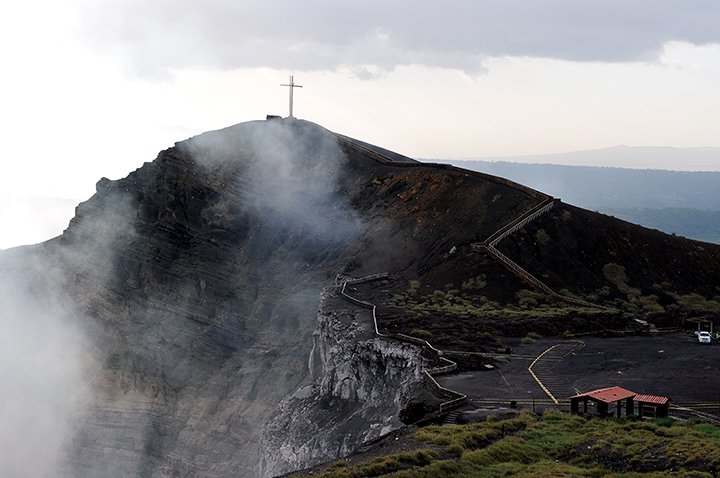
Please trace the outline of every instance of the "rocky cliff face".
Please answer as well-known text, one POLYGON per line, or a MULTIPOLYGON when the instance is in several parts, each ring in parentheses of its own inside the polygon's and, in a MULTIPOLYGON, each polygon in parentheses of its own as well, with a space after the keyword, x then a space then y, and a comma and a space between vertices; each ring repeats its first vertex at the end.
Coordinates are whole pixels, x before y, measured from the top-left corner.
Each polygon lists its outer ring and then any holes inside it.
MULTIPOLYGON (((197 137, 161 153, 157 159, 119 181, 100 180, 95 197, 80 205, 66 232, 59 238, 26 251, 23 258, 2 257, 3 281, 18 283, 20 274, 28 277, 22 293, 3 312, 39 299, 45 302, 55 328, 77 327, 83 331, 83 364, 92 371, 73 381, 84 385, 54 448, 61 467, 68 476, 255 476, 259 430, 283 397, 309 382, 307 359, 312 343, 320 291, 345 264, 344 253, 362 227, 345 199, 337 193, 337 176, 346 158, 332 137, 317 128, 263 123, 253 123, 197 137)), ((43 333, 40 325, 28 335, 43 333)), ((44 375, 40 365, 33 373, 44 375)))
POLYGON ((426 385, 422 371, 428 364, 420 347, 375 336, 370 311, 342 301, 337 295, 337 290, 329 289, 324 292, 318 316, 318 326, 315 344, 322 370, 316 380, 283 400, 273 418, 263 428, 260 451, 260 476, 274 476, 348 455, 361 445, 402 426, 401 413, 413 399, 423 395, 426 385))

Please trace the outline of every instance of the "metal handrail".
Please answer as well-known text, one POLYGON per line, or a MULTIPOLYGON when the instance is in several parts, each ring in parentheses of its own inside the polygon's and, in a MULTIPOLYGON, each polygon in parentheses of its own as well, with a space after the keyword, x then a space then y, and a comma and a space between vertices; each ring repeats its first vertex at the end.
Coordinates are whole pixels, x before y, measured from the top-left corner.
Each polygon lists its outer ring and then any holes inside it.
MULTIPOLYGON (((388 273, 380 273, 358 278, 353 278, 342 281, 342 283, 337 286, 341 287, 340 292, 343 297, 356 304, 371 310, 375 334, 380 338, 391 339, 426 347, 436 353, 440 361, 447 363, 447 365, 440 367, 436 367, 422 370, 426 377, 430 380, 430 384, 441 392, 456 397, 439 405, 439 412, 442 413, 459 405, 467 400, 467 395, 440 386, 433 376, 452 371, 457 370, 457 363, 442 356, 442 351, 432 346, 428 341, 407 335, 403 334, 384 334, 379 331, 376 311, 377 306, 369 302, 361 300, 351 296, 345 291, 348 284, 355 284, 388 277, 388 273)), ((340 279, 336 277, 336 282, 340 279)))

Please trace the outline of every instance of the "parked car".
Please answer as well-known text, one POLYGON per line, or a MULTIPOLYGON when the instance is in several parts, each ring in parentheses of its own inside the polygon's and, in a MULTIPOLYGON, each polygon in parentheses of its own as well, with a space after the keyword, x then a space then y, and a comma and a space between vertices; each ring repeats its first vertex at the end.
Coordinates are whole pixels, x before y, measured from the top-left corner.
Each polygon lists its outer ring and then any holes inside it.
POLYGON ((698 342, 701 343, 711 343, 712 339, 711 334, 706 331, 702 331, 698 333, 698 342))

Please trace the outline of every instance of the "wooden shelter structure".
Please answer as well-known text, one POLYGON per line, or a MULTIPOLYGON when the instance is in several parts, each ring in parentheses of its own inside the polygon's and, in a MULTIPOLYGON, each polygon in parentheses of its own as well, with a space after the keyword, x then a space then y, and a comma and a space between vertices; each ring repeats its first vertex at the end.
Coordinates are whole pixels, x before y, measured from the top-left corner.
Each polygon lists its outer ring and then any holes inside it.
POLYGON ((709 331, 712 336, 715 337, 713 329, 714 325, 713 320, 703 317, 699 317, 695 318, 683 318, 683 323, 684 329, 687 322, 697 324, 697 333, 704 330, 709 331))
POLYGON ((667 417, 669 412, 669 402, 671 401, 668 397, 648 395, 636 395, 634 400, 637 405, 639 417, 656 418, 667 417))
POLYGON ((581 413, 585 414, 589 413, 589 401, 595 408, 595 414, 602 417, 615 415, 620 418, 624 407, 626 416, 634 414, 634 397, 638 394, 620 387, 616 386, 596 390, 570 397, 571 409, 571 413, 576 414, 581 413), (582 412, 580 410, 580 405, 581 401, 583 404, 582 412))

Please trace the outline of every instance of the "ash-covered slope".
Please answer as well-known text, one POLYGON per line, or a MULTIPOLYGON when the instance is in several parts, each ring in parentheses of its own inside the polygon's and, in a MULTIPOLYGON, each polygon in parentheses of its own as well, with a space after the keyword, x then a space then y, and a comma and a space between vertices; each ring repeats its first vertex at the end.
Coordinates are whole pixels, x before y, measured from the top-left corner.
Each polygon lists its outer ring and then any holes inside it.
MULTIPOLYGON (((466 300, 502 304, 513 301, 516 292, 528 287, 489 256, 472 246, 546 199, 544 195, 501 179, 448 167, 417 163, 332 133, 305 121, 278 120, 242 124, 180 142, 121 181, 100 180, 95 196, 79 206, 65 234, 44 244, 0 253, 0 275, 5 286, 0 299, 4 329, 17 331, 5 341, 10 413, 2 414, 3 440, 13 443, 12 459, 0 468, 6 475, 21 470, 77 476, 256 476, 261 458, 267 470, 287 470, 349 452, 364 439, 400 425, 398 417, 410 402, 423 398, 420 370, 427 365, 419 349, 391 346, 374 336, 367 313, 341 306, 334 287, 337 274, 355 277, 387 271, 391 276, 372 290, 356 290, 401 322, 400 329, 416 319, 422 325, 462 319, 467 335, 498 318, 457 314, 451 306, 440 315, 422 310, 424 297, 458 288, 466 300), (262 428, 281 432, 270 439, 260 457, 259 442, 262 428), (339 442, 338 435, 352 428, 352 438, 339 442), (306 417, 290 406, 302 402, 306 417), (267 453, 286 450, 268 460, 267 453), (11 418, 37 416, 37 421, 11 418)), ((586 212, 571 215, 583 220, 557 232, 565 242, 603 226, 605 233, 590 246, 623 262, 630 278, 649 273, 673 283, 701 286, 690 277, 702 273, 705 282, 718 277, 718 249, 703 244, 705 256, 687 255, 698 244, 666 236, 647 236, 652 245, 666 251, 665 258, 688 263, 672 277, 639 254, 617 238, 645 236, 642 228, 586 212)), ((563 254, 562 268, 598 267, 586 257, 587 248, 569 247, 563 254)), ((591 285, 572 288, 576 276, 553 268, 551 285, 585 293, 591 285)), ((532 256, 532 245, 522 244, 506 252, 520 262, 532 256)), ((532 272, 543 277, 544 263, 532 272)), ((700 293, 712 297, 710 285, 700 293)))

